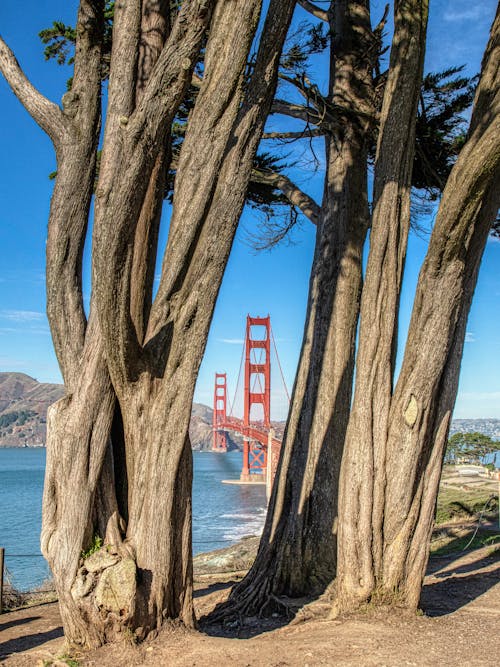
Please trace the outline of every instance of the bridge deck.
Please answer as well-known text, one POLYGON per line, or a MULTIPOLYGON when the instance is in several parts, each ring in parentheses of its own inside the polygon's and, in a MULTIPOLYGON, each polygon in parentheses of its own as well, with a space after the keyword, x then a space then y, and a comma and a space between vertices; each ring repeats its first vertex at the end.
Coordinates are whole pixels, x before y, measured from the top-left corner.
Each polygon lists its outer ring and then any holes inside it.
MULTIPOLYGON (((268 446, 269 430, 262 426, 252 424, 248 426, 244 425, 243 420, 233 417, 225 417, 227 419, 216 424, 216 430, 229 430, 234 431, 250 439, 255 440, 264 446, 268 446)), ((282 442, 278 439, 272 436, 272 444, 279 447, 282 442)))

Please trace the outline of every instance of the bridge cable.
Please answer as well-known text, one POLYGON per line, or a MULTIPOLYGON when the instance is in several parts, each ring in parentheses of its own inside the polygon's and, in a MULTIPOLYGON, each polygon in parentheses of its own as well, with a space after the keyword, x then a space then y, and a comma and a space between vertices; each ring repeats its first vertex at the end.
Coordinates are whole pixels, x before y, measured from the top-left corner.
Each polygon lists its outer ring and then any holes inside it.
POLYGON ((245 336, 242 348, 242 350, 239 369, 237 382, 235 388, 234 397, 232 403, 230 400, 228 395, 230 409, 229 416, 234 416, 233 411, 236 399, 240 381, 243 364, 244 356, 245 352, 246 332, 245 330, 245 336))
POLYGON ((290 402, 290 397, 285 380, 278 353, 276 344, 273 331, 271 327, 270 328, 272 341, 278 363, 278 365, 280 372, 283 384, 288 401, 289 404, 290 402))

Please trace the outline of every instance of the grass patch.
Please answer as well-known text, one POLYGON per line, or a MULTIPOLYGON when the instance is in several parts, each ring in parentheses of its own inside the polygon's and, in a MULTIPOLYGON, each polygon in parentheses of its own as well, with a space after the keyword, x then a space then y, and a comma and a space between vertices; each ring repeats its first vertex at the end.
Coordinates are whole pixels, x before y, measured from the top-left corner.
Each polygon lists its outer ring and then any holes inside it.
POLYGON ((431 554, 434 556, 443 556, 458 552, 464 551, 466 548, 471 550, 487 546, 493 546, 500 545, 500 533, 493 533, 485 531, 478 531, 477 535, 471 540, 474 530, 469 530, 464 534, 453 536, 443 536, 437 539, 434 546, 431 544, 431 554))
MULTIPOLYGON (((436 525, 460 519, 473 518, 481 513, 485 505, 492 495, 491 490, 482 488, 467 490, 460 488, 441 488, 438 497, 436 513, 436 525)), ((495 497, 489 504, 487 510, 484 514, 484 518, 493 519, 498 515, 498 497, 495 497)))

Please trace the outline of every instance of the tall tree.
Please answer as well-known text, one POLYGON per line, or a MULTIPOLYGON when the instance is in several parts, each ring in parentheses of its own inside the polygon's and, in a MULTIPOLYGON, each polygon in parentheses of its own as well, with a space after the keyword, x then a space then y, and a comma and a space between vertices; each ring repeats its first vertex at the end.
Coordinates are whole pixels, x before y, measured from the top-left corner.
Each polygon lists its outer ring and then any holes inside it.
POLYGON ((261 10, 261 0, 225 2, 190 0, 172 5, 169 1, 135 0, 115 6, 104 135, 95 200, 93 231, 93 285, 89 318, 85 317, 81 289, 82 252, 86 236, 95 175, 100 121, 100 97, 106 20, 103 0, 81 0, 77 19, 74 76, 61 110, 32 87, 4 42, 0 42, 0 69, 18 97, 54 143, 58 167, 51 207, 47 251, 47 298, 49 319, 67 393, 50 411, 48 422, 47 465, 43 517, 42 547, 54 573, 66 636, 73 645, 96 646, 129 629, 140 639, 172 617, 192 626, 191 465, 188 424, 195 381, 215 303, 245 197, 255 154, 275 90, 279 58, 295 3, 290 0, 271 0, 249 76, 247 66, 261 10), (184 99, 202 48, 205 52, 202 79, 178 161, 169 234, 158 292, 153 302, 151 296, 164 168, 171 124, 184 99), (104 537, 105 547, 91 555, 88 550, 95 532, 104 537))
MULTIPOLYGON (((416 126, 422 130, 428 103, 427 91, 439 82, 439 77, 425 79, 423 96, 419 96, 425 45, 427 1, 403 0, 395 4, 395 26, 389 70, 384 76, 373 72, 376 91, 380 80, 385 82, 374 171, 374 196, 369 260, 363 292, 355 394, 351 410, 350 397, 353 363, 342 366, 341 358, 330 355, 326 345, 319 353, 318 372, 307 385, 305 369, 313 365, 315 342, 326 336, 327 324, 337 322, 333 332, 337 349, 349 340, 354 354, 354 336, 347 308, 336 321, 333 308, 326 325, 307 326, 277 480, 257 558, 248 576, 234 589, 227 613, 255 612, 275 607, 279 593, 290 595, 309 593, 330 583, 339 571, 339 601, 344 609, 374 597, 380 584, 386 593, 392 584, 408 606, 416 605, 427 556, 427 541, 440 468, 439 454, 433 454, 432 482, 424 495, 412 494, 414 480, 423 485, 419 467, 432 449, 433 435, 427 433, 425 446, 421 442, 407 456, 407 464, 402 471, 397 437, 387 440, 398 390, 394 394, 393 385, 399 301, 410 218, 410 184, 422 189, 424 173, 427 189, 440 189, 461 143, 449 124, 449 149, 438 152, 435 169, 422 149, 425 143, 431 150, 437 135, 430 124, 420 136, 414 160, 416 126), (426 512, 418 530, 408 517, 406 540, 398 555, 408 567, 396 582, 394 573, 387 587, 379 574, 385 559, 394 569, 394 551, 387 547, 386 524, 401 527, 409 504, 414 509, 425 494, 426 512), (318 416, 318 428, 305 429, 298 447, 297 425, 310 423, 309 403, 318 416), (416 548, 416 540, 424 535, 417 565, 409 565, 416 548), (338 372, 345 369, 345 392, 336 392, 338 372), (387 488, 404 489, 406 506, 394 491, 389 504, 387 488), (412 164, 419 166, 412 182, 412 164), (341 479, 338 466, 343 455, 341 479)), ((488 162, 487 169, 492 169, 488 186, 476 184, 473 201, 486 202, 499 196, 492 193, 496 166, 488 162)), ((317 254, 311 281, 309 313, 323 307, 314 281, 318 271, 317 254)), ((422 356, 421 379, 441 389, 439 367, 431 378, 425 366, 425 354, 431 354, 430 346, 422 356)), ((416 325, 411 327, 406 356, 418 355, 416 325)), ((489 133, 495 122, 495 103, 490 99, 489 116, 485 113, 484 131, 489 133)), ((339 302, 342 296, 339 279, 322 303, 339 302)), ((287 107, 295 116, 318 120, 315 111, 287 107)), ((338 117, 341 108, 325 105, 321 121, 338 117)), ((460 101, 456 98, 440 112, 441 121, 449 122, 452 109, 460 101)), ((462 294, 472 294, 475 277, 472 273, 461 284, 462 294)), ((457 377, 462 349, 456 347, 452 371, 457 377)), ((454 170, 443 195, 439 221, 452 185, 454 170)), ((420 288, 430 300, 434 294, 421 275, 420 288)), ((452 386, 447 405, 450 412, 457 391, 452 386)), ((450 331, 455 314, 450 313, 451 320, 442 323, 443 331, 450 331)), ((357 3, 347 3, 358 18, 361 12, 357 3)), ((490 86, 497 91, 498 84, 490 73, 490 86)), ((457 202, 467 193, 462 189, 455 194, 457 202)), ((363 31, 358 31, 354 39, 363 42, 363 31)), ((488 207, 490 229, 495 216, 488 207)), ((419 323, 422 337, 428 326, 419 323)), ((413 401, 405 404, 413 415, 413 401)), ((332 43, 340 36, 332 30, 332 43)), ((454 294, 461 291, 456 287, 448 285, 454 294)), ((357 109, 358 122, 365 117, 357 109)), ((473 261, 477 263, 484 244, 473 261)), ((308 202, 309 212, 315 208, 308 202)))
POLYGON ((483 251, 500 203, 500 9, 499 5, 484 57, 467 139, 445 187, 425 260, 420 273, 402 367, 393 393, 389 398, 384 429, 377 433, 369 427, 357 432, 358 438, 347 439, 342 471, 340 507, 338 594, 341 607, 379 596, 389 600, 396 600, 412 609, 417 607, 428 557, 435 503, 450 423, 456 395, 467 320, 483 251), (354 500, 360 492, 361 480, 350 473, 350 463, 355 457, 362 469, 368 460, 376 460, 380 451, 382 463, 362 482, 365 486, 373 479, 373 512, 366 516, 366 505, 361 512, 354 500), (359 536, 356 543, 351 540, 354 531, 359 536))
MULTIPOLYGON (((234 590, 233 597, 238 608, 255 609, 275 599, 276 594, 300 595, 323 589, 335 576, 337 557, 337 505, 340 464, 350 412, 355 353, 355 341, 362 287, 362 254, 370 219, 367 190, 369 152, 375 136, 382 31, 386 18, 372 30, 368 2, 348 0, 331 4, 326 15, 330 22, 331 44, 331 71, 330 98, 323 101, 329 121, 327 139, 328 164, 326 173, 324 198, 318 225, 316 252, 311 277, 308 312, 303 344, 275 489, 257 559, 247 578, 234 590)), ((425 2, 399 3, 390 66, 379 124, 379 146, 385 142, 385 159, 390 164, 382 165, 378 151, 376 164, 381 171, 393 170, 396 186, 389 191, 379 185, 374 196, 384 199, 385 212, 392 216, 397 224, 409 225, 409 199, 417 104, 421 76, 427 14, 425 2), (396 179, 402 171, 405 177, 406 207, 399 206, 401 192, 396 179), (413 65, 406 70, 399 65, 407 57, 413 65), (413 90, 401 105, 401 94, 413 90), (402 147, 394 153, 393 148, 400 143, 402 147), (412 39, 415 29, 419 39, 412 39)))
POLYGON ((362 251, 369 220, 367 188, 367 157, 370 138, 369 128, 374 115, 372 76, 374 51, 367 2, 332 2, 328 17, 335 57, 331 61, 328 104, 343 108, 342 119, 328 135, 326 141, 327 163, 323 204, 317 217, 317 232, 303 345, 284 442, 284 452, 258 557, 246 582, 236 590, 236 595, 250 582, 246 596, 254 603, 254 593, 258 591, 257 600, 265 601, 269 593, 286 592, 298 595, 322 585, 333 576, 335 565, 335 537, 324 528, 332 524, 336 511, 335 503, 325 502, 338 474, 339 457, 335 454, 342 441, 347 421, 331 422, 328 417, 336 404, 342 404, 348 412, 361 278, 362 251), (341 338, 336 335, 339 327, 345 332, 341 338))
POLYGON ((486 456, 500 450, 500 442, 493 439, 489 436, 479 432, 468 432, 466 433, 456 433, 451 436, 447 442, 444 461, 448 463, 459 463, 461 460, 467 462, 473 462, 480 465, 486 456))

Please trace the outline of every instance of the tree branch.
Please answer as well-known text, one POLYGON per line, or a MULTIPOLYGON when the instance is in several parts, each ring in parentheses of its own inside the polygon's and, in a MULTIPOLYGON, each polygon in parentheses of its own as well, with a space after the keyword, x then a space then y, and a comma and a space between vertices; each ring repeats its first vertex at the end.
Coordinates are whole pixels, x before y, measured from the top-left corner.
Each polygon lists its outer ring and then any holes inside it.
POLYGON ((82 291, 82 260, 94 183, 101 110, 101 75, 103 28, 103 14, 102 5, 94 0, 80 0, 77 20, 74 70, 71 90, 63 98, 65 124, 67 129, 62 147, 58 151, 58 170, 51 201, 46 248, 46 278, 47 312, 54 346, 66 387, 69 392, 75 391, 80 379, 87 328, 82 291))
POLYGON ((313 224, 317 225, 321 215, 321 209, 314 199, 305 193, 285 175, 272 172, 268 172, 253 170, 251 180, 255 182, 272 186, 280 190, 287 198, 292 205, 297 207, 313 224))
POLYGON ((308 0, 297 0, 298 4, 304 9, 311 14, 317 18, 323 21, 328 22, 328 15, 327 11, 323 10, 319 7, 313 3, 308 0))
POLYGON ((316 85, 310 84, 307 78, 291 77, 280 73, 279 78, 294 86, 294 88, 307 100, 307 106, 291 103, 277 98, 273 103, 271 113, 277 113, 290 116, 318 126, 330 131, 339 126, 343 118, 348 118, 373 124, 379 122, 379 114, 370 109, 353 108, 329 102, 320 92, 316 85))
POLYGON ((0 35, 0 70, 17 98, 37 123, 49 136, 55 145, 59 145, 65 130, 64 115, 57 105, 46 98, 33 86, 22 70, 14 54, 0 35))
POLYGON ((271 110, 271 114, 277 114, 286 115, 303 121, 307 123, 311 123, 315 125, 319 125, 321 120, 319 114, 315 109, 306 107, 302 105, 292 103, 279 99, 274 99, 271 110))
POLYGON ((290 139, 294 140, 298 139, 315 137, 324 136, 325 132, 320 129, 314 129, 304 128, 304 130, 295 132, 269 132, 263 134, 262 139, 283 139, 281 140, 290 139))

